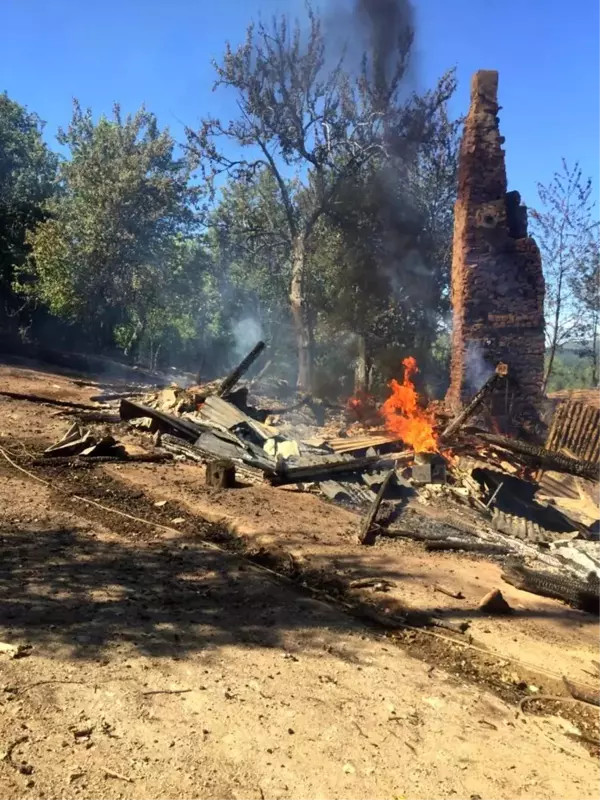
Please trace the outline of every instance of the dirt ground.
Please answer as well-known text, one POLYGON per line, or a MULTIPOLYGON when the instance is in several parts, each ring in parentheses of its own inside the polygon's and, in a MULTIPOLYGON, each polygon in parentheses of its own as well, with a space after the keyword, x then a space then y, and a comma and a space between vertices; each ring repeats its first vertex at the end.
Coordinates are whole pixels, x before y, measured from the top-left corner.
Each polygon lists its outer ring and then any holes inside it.
MULTIPOLYGON (((487 560, 426 552, 415 544, 383 537, 373 549, 354 544, 358 516, 297 490, 250 487, 221 492, 204 486, 202 468, 189 464, 32 468, 45 483, 35 481, 0 457, 0 643, 0 798, 210 798, 596 798, 600 787, 596 752, 575 734, 598 735, 596 709, 562 701, 529 700, 519 711, 518 698, 559 692, 562 673, 591 687, 597 686, 592 660, 598 658, 598 619, 502 583, 499 565, 487 560), (257 552, 268 567, 288 562, 303 574, 345 579, 378 576, 395 582, 384 602, 436 613, 451 621, 471 621, 470 634, 457 643, 451 633, 404 630, 393 637, 353 619, 337 605, 259 567, 257 552), (515 612, 508 618, 482 616, 475 608, 485 592, 499 586, 515 612), (160 528, 114 514, 76 498, 83 498, 165 526, 160 528), (465 595, 458 601, 436 591, 438 585, 465 595)), ((71 423, 50 407, 0 397, 0 445, 18 465, 25 449, 35 453, 60 437, 71 423)), ((50 371, 0 366, 0 388, 84 402, 97 391, 50 371)), ((111 430, 131 449, 150 446, 148 437, 117 426, 111 430)))

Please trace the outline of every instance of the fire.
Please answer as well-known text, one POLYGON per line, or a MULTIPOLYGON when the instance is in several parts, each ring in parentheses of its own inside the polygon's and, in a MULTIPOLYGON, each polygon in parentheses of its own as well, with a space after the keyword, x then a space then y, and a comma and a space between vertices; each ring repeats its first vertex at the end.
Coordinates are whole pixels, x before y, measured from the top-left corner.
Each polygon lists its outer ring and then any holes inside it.
POLYGON ((380 412, 384 419, 386 430, 391 434, 398 436, 405 444, 413 447, 416 452, 435 452, 438 448, 433 426, 434 418, 432 413, 420 407, 418 400, 418 395, 411 378, 418 370, 416 360, 412 357, 407 357, 402 362, 405 369, 402 383, 392 379, 389 385, 392 392, 391 396, 381 406, 380 412))
POLYGON ((375 398, 365 392, 361 392, 347 400, 346 409, 351 419, 360 424, 367 427, 380 425, 381 423, 376 405, 375 398))

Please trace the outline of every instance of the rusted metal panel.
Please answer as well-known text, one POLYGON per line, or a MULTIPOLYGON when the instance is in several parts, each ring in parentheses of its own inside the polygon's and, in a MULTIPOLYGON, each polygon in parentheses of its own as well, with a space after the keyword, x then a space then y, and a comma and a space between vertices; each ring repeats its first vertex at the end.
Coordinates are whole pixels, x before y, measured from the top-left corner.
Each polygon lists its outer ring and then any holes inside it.
POLYGON ((546 444, 546 449, 558 452, 562 452, 575 458, 590 462, 600 462, 600 408, 577 401, 570 400, 560 403, 556 409, 546 444))

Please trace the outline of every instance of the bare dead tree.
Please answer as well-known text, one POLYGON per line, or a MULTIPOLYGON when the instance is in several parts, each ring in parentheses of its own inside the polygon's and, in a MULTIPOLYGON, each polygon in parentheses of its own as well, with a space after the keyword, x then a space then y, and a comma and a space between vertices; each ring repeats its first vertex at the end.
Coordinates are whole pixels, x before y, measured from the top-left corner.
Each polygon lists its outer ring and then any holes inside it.
POLYGON ((546 338, 548 357, 543 386, 545 392, 551 376, 557 352, 571 339, 581 339, 583 334, 582 309, 573 288, 594 257, 594 244, 598 231, 598 224, 593 215, 592 184, 590 179, 585 180, 578 162, 571 169, 563 158, 561 171, 555 173, 551 182, 547 185, 538 184, 539 208, 532 211, 531 215, 535 225, 535 232, 542 254, 546 284, 546 338))

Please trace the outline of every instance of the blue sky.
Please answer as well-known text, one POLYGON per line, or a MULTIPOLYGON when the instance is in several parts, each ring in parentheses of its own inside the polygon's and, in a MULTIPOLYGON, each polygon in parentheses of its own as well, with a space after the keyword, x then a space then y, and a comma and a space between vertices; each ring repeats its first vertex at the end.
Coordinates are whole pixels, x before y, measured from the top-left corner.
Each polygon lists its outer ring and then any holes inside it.
MULTIPOLYGON (((72 96, 96 113, 109 112, 115 99, 129 112, 144 103, 157 114, 161 125, 169 125, 180 138, 180 121, 191 125, 208 112, 226 117, 231 108, 228 99, 212 93, 211 57, 220 57, 226 38, 235 43, 243 38, 247 22, 258 13, 302 9, 301 0, 102 0, 0 0, 0 28, 3 32, 0 54, 0 89, 38 113, 47 123, 47 137, 52 143, 57 127, 69 123, 72 96)), ((519 190, 528 204, 535 204, 537 181, 548 182, 564 155, 570 163, 578 159, 585 173, 599 186, 599 0, 417 0, 417 57, 414 81, 424 89, 452 64, 458 67, 459 89, 454 103, 457 114, 467 111, 470 75, 479 68, 500 70, 501 131, 505 135, 509 186, 519 190)), ((351 0, 335 0, 340 5, 351 0)))

